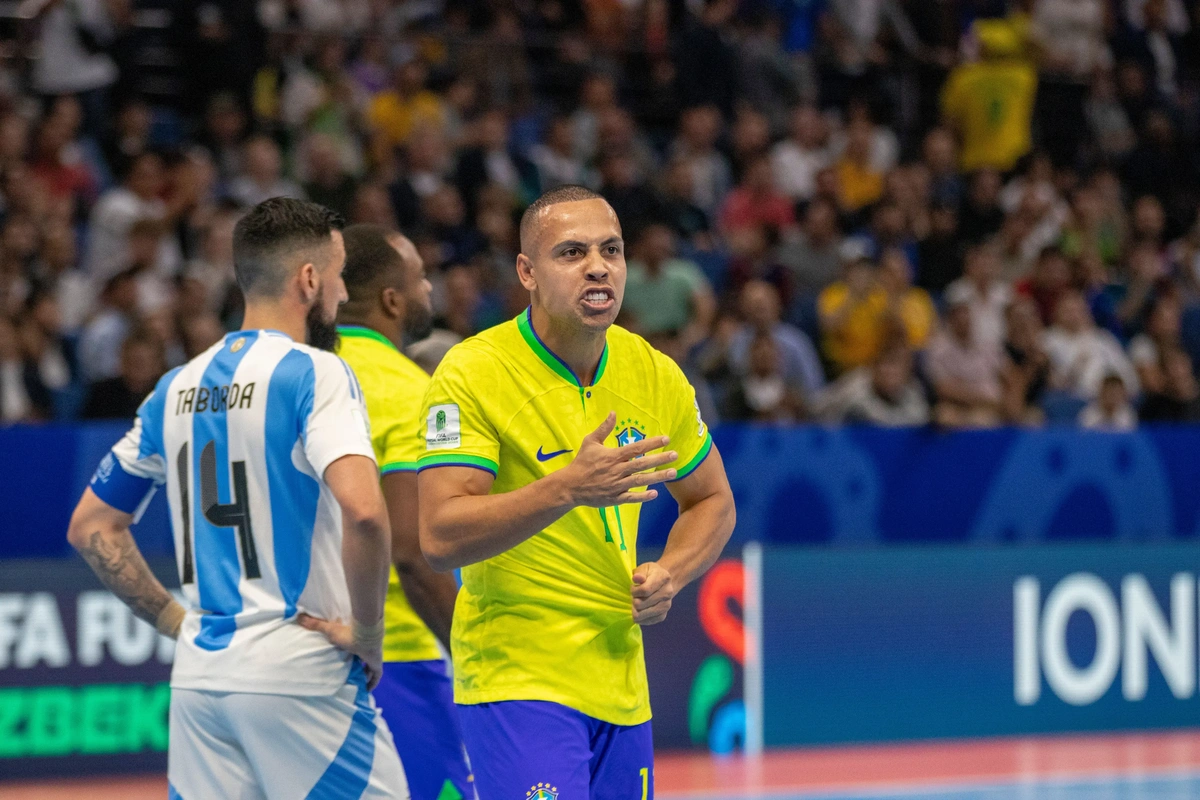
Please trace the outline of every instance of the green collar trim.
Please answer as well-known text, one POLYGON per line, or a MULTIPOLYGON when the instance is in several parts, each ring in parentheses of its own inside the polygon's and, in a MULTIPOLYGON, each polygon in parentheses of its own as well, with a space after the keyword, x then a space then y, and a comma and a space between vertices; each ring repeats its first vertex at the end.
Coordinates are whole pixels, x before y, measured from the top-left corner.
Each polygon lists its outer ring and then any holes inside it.
MULTIPOLYGON (((543 343, 532 325, 531 314, 531 307, 517 317, 516 322, 523 339, 544 364, 561 378, 576 387, 583 388, 583 384, 567 364, 543 343)), ((609 349, 606 342, 591 385, 599 383, 605 371, 609 358, 609 349)))
POLYGON ((400 352, 393 342, 379 332, 369 328, 361 326, 348 326, 338 326, 337 330, 340 336, 348 338, 359 338, 372 339, 385 345, 396 352, 400 352))

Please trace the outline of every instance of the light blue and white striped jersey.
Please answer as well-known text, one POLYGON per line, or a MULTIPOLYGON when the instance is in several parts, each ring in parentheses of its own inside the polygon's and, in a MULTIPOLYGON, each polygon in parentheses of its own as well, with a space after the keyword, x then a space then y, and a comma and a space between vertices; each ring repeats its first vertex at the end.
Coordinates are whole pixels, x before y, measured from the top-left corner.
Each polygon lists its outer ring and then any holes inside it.
POLYGON ((351 454, 374 458, 362 395, 352 370, 336 355, 294 342, 279 331, 236 331, 187 364, 166 374, 142 405, 132 428, 102 461, 90 486, 101 499, 123 511, 139 514, 158 485, 166 485, 181 584, 188 607, 176 650, 171 686, 177 688, 304 695, 332 694, 346 682, 350 657, 332 647, 322 635, 302 628, 294 619, 300 610, 325 619, 349 621, 351 612, 341 555, 342 525, 340 508, 323 479, 325 469, 338 458, 351 454))

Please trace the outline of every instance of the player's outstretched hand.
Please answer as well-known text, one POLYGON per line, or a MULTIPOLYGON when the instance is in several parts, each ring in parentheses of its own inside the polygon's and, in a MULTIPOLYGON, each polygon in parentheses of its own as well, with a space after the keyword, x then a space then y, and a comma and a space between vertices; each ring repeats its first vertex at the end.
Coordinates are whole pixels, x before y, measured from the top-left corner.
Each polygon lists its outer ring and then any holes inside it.
POLYGON ((365 665, 369 689, 373 690, 382 676, 382 636, 356 637, 353 627, 343 623, 325 620, 302 613, 297 616, 298 623, 303 627, 323 634, 335 647, 359 657, 365 665))
POLYGON ((676 469, 657 470, 678 459, 678 453, 671 451, 648 455, 652 451, 669 445, 669 436, 650 437, 634 443, 614 448, 605 445, 605 441, 615 428, 616 414, 611 411, 599 428, 584 437, 574 460, 560 472, 570 488, 575 506, 602 507, 647 502, 657 497, 657 490, 633 491, 652 484, 673 479, 676 475, 676 469))
POLYGON ((637 567, 632 577, 633 584, 631 591, 634 622, 641 625, 649 625, 659 623, 666 618, 677 590, 674 586, 671 573, 657 562, 645 562, 637 567))

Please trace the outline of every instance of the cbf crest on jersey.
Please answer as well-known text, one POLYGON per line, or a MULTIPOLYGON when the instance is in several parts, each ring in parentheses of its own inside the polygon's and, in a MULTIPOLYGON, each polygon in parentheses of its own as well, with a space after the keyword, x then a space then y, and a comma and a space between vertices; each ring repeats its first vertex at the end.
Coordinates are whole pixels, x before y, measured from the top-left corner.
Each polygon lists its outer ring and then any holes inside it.
POLYGON ((626 446, 645 439, 646 435, 641 429, 641 425, 640 421, 633 419, 625 419, 619 421, 617 427, 619 431, 616 437, 619 446, 626 446))
POLYGON ((527 800, 557 800, 558 796, 558 789, 548 783, 543 783, 539 782, 528 791, 526 795, 527 800))

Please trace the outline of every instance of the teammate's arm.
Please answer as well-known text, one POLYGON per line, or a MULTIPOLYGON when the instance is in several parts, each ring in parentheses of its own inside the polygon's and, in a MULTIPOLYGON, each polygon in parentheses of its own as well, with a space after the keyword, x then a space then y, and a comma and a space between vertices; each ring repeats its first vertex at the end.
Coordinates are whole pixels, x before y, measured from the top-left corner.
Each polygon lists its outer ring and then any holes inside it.
POLYGON ((633 490, 675 477, 675 469, 646 473, 677 460, 675 451, 645 455, 670 443, 667 436, 653 437, 615 449, 603 445, 615 426, 616 414, 611 412, 598 429, 584 438, 573 461, 565 467, 514 491, 489 495, 494 478, 490 473, 469 467, 446 466, 423 470, 418 476, 421 550, 435 570, 446 571, 488 559, 521 544, 577 506, 602 507, 653 500, 658 492, 633 490))
POLYGON ((350 597, 353 620, 350 626, 302 615, 300 621, 305 627, 322 632, 336 646, 360 657, 368 669, 368 688, 373 688, 382 673, 383 610, 387 587, 390 553, 390 533, 386 508, 379 487, 377 467, 373 459, 360 455, 346 455, 332 462, 324 471, 324 479, 341 508, 343 519, 343 537, 342 556, 344 573, 350 597))
POLYGON ((398 471, 384 475, 381 482, 391 527, 392 561, 396 569, 406 598, 415 612, 449 651, 451 624, 458 588, 454 575, 436 573, 422 554, 419 541, 417 475, 410 471, 398 471))
POLYGON ((682 480, 667 485, 669 490, 678 503, 680 513, 670 532, 665 550, 659 561, 642 563, 634 572, 632 593, 634 621, 643 625, 654 624, 666 618, 674 596, 685 586, 709 569, 719 556, 733 531, 736 519, 734 500, 719 452, 714 446, 701 464, 682 480))
POLYGON ((83 557, 104 585, 126 604, 136 616, 150 623, 162 634, 176 638, 185 615, 184 609, 153 574, 137 546, 130 529, 135 517, 110 505, 99 498, 89 486, 85 491, 72 515, 68 531, 68 540, 83 557))

